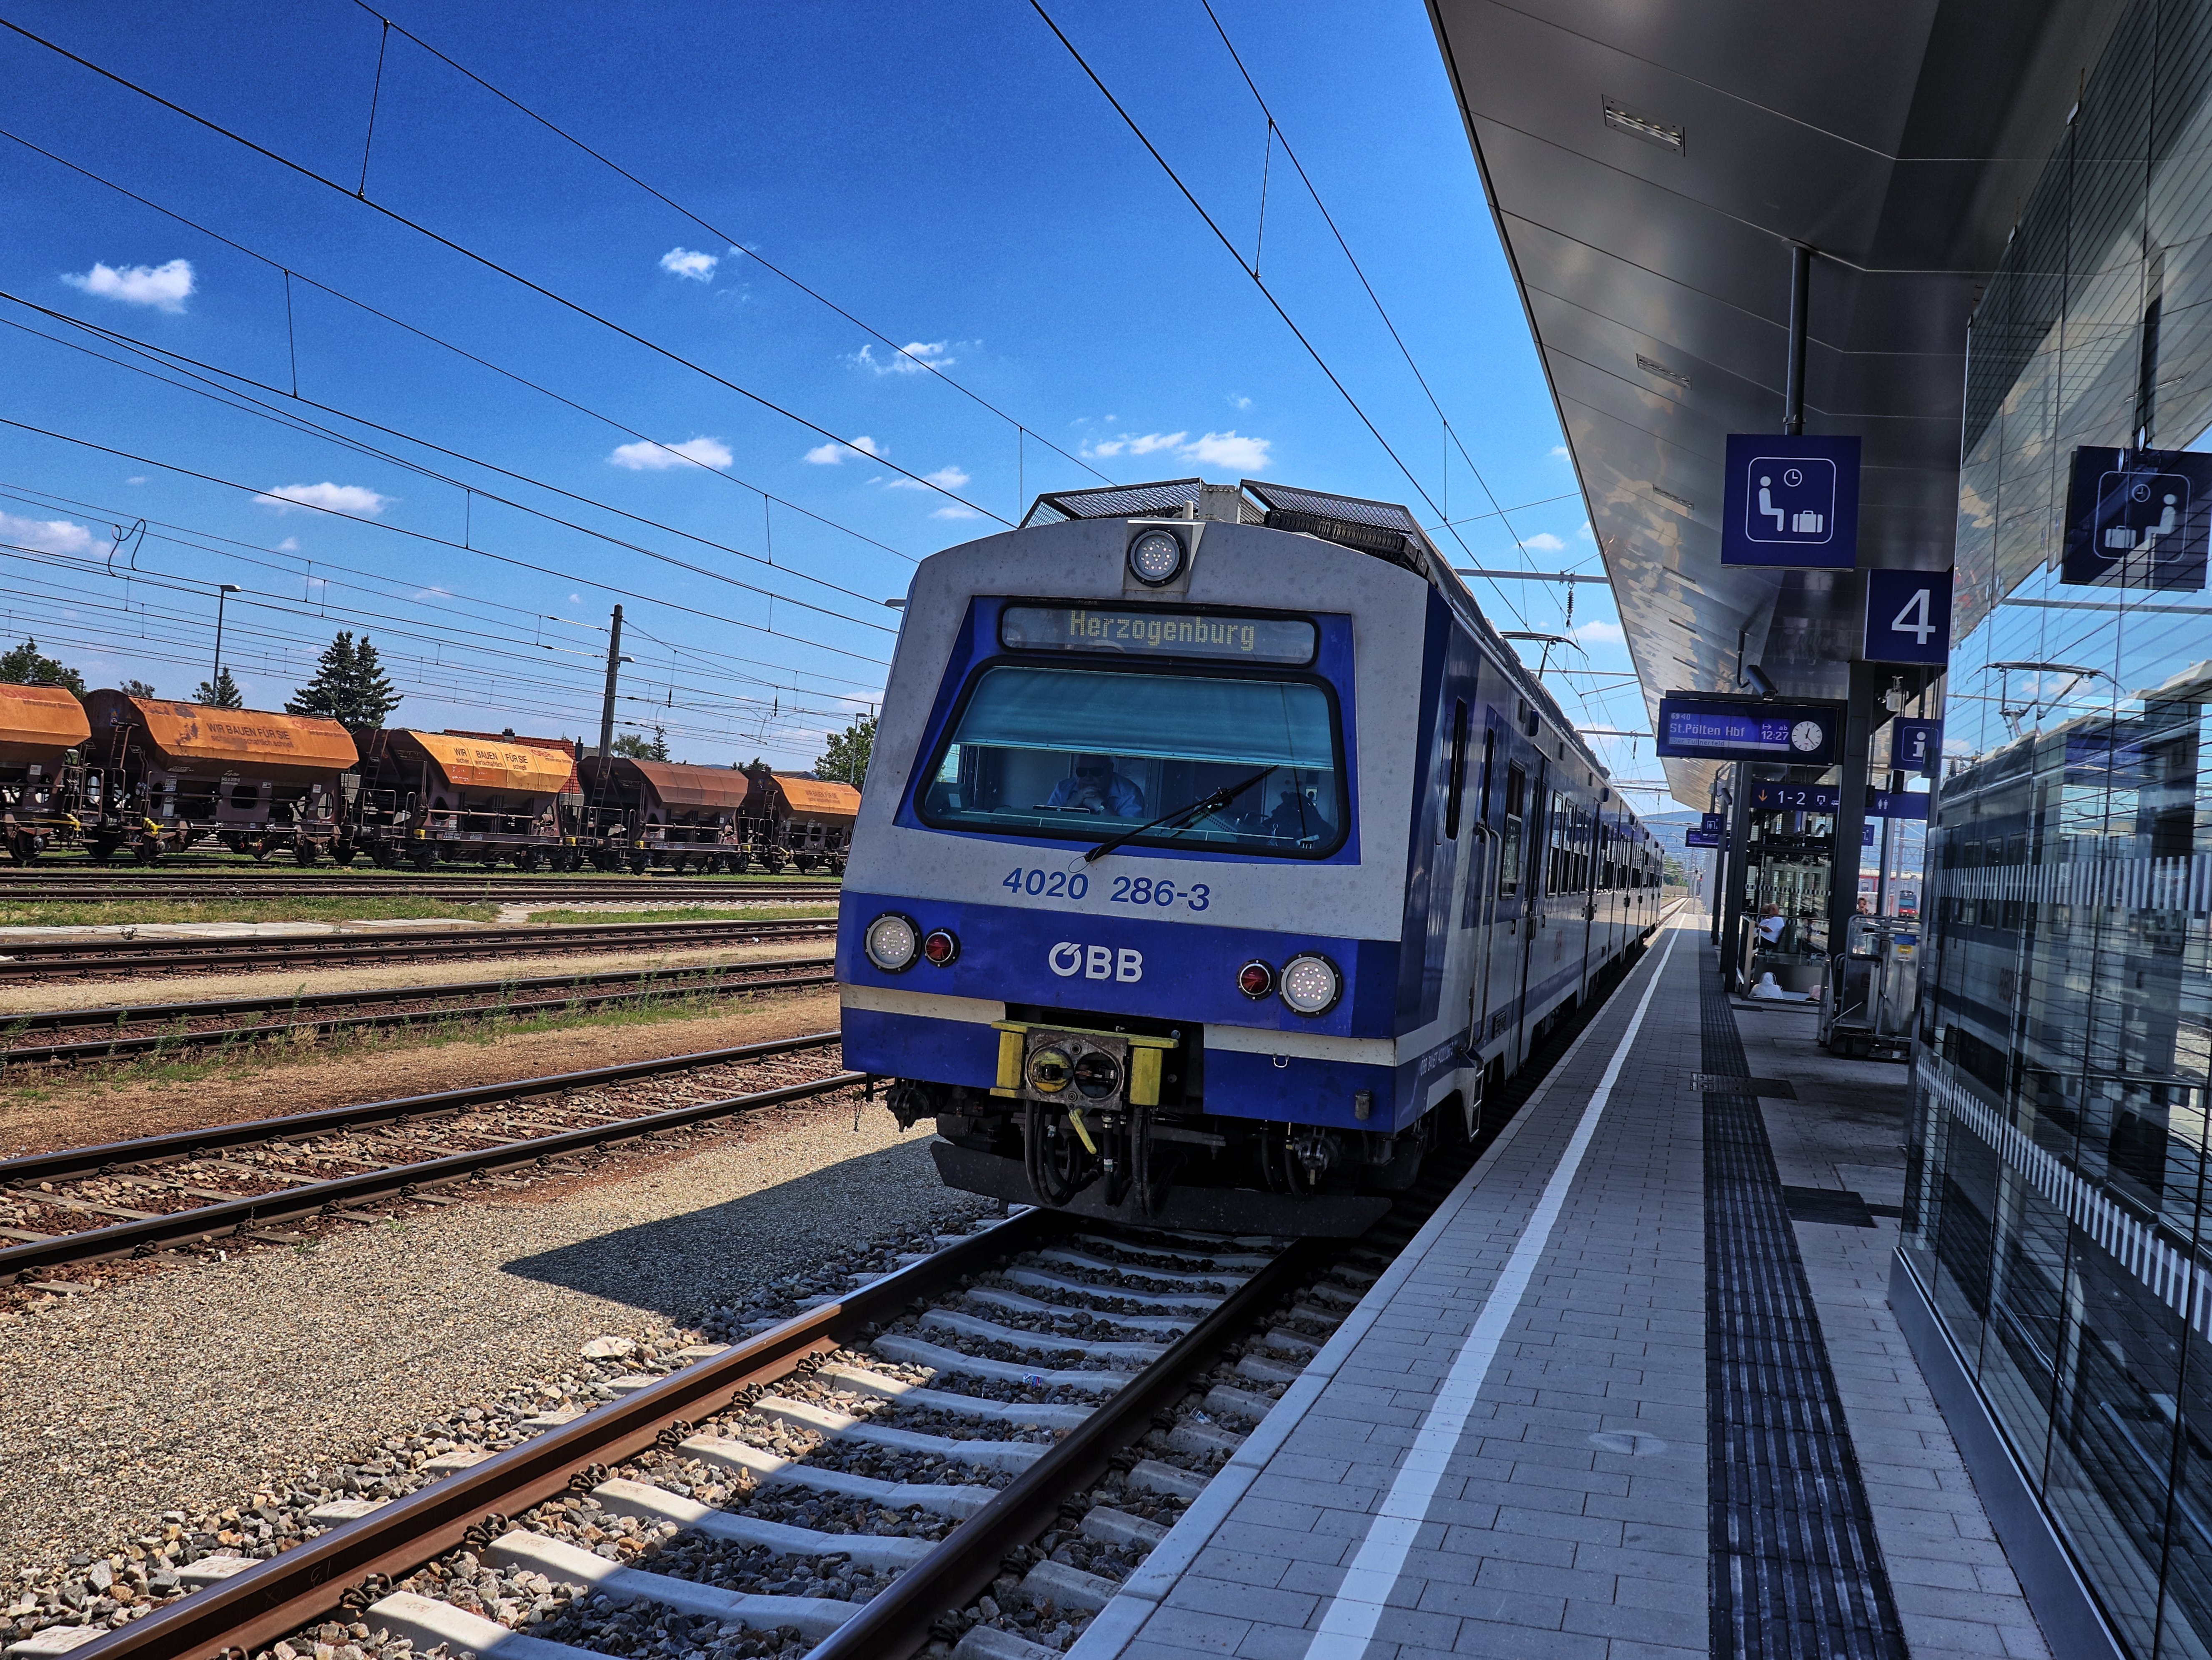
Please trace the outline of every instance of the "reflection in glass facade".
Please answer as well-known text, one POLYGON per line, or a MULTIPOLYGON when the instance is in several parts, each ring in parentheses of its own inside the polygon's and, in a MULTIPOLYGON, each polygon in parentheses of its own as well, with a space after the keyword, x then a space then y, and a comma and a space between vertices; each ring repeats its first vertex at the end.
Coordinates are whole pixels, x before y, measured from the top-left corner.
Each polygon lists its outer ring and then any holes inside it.
POLYGON ((2192 447, 2212 412, 2212 6, 2142 2, 2118 26, 1973 320, 1959 530, 1959 642, 1947 685, 1946 775, 1925 854, 1932 896, 1902 1250, 1962 1354, 1990 1411, 2126 1651, 2142 1659, 2212 1655, 2212 1241, 2205 1234, 2206 1118, 2212 1027, 2212 594, 2062 587, 2057 572, 2070 453, 2080 445, 2192 447))

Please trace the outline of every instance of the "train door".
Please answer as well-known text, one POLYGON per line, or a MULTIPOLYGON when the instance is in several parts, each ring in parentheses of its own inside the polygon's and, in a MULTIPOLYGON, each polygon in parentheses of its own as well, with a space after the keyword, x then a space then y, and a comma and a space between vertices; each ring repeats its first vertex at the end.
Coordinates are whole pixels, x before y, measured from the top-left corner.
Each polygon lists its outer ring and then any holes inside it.
MULTIPOLYGON (((1440 950, 1442 973, 1436 1010, 1439 1017, 1452 1017, 1469 1010, 1481 976, 1480 933, 1469 926, 1469 919, 1480 914, 1487 866, 1483 836, 1476 833, 1476 804, 1473 798, 1480 743, 1466 696, 1452 696, 1449 682, 1440 702, 1442 800, 1434 833, 1440 849, 1449 848, 1450 876, 1442 892, 1431 892, 1431 934, 1440 950)), ((1466 1033, 1462 1053, 1471 1049, 1480 1033, 1466 1033)), ((1462 1042, 1462 1032, 1449 1034, 1455 1043, 1462 1042)), ((1462 692, 1473 692, 1473 684, 1462 684, 1462 692)))
MULTIPOLYGON (((1512 1049, 1513 1063, 1517 1067, 1532 1047, 1533 1025, 1529 999, 1540 935, 1547 932, 1544 889, 1549 874, 1546 849, 1548 832, 1547 795, 1550 762, 1539 752, 1533 767, 1522 772, 1522 787, 1521 836, 1526 845, 1517 874, 1523 893, 1517 941, 1517 984, 1514 1004, 1516 1031, 1512 1049)), ((1516 769, 1509 768, 1509 787, 1514 781, 1512 776, 1516 769)))

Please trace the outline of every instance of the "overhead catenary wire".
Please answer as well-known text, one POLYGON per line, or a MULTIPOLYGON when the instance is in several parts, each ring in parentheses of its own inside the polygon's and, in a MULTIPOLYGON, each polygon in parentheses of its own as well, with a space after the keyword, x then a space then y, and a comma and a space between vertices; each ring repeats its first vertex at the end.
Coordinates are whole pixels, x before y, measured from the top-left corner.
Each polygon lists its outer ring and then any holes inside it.
POLYGON ((914 563, 915 556, 787 497, 777 495, 737 475, 706 463, 599 410, 569 397, 336 287, 286 266, 261 252, 2 126, 0 138, 5 138, 84 178, 281 273, 289 285, 295 280, 528 390, 599 422, 683 463, 799 514, 864 544, 914 563))
MULTIPOLYGON (((301 177, 362 204, 372 211, 526 289, 844 448, 854 448, 848 438, 568 297, 373 198, 357 197, 339 182, 36 33, 9 19, 0 16, 1 27, 301 177)), ((870 456, 872 461, 979 515, 1011 527, 1012 521, 928 477, 876 453, 870 456)))
MULTIPOLYGON (((318 504, 289 500, 288 505, 424 544, 439 546, 616 594, 722 623, 782 638, 796 638, 761 624, 745 622, 586 577, 481 548, 470 548, 459 542, 318 504)), ((262 488, 61 432, 0 417, 1 425, 258 496, 268 493, 262 488)), ((801 644, 884 667, 884 660, 817 641, 802 640, 801 644)))
MULTIPOLYGON (((206 387, 191 386, 0 317, 0 323, 189 392, 335 443, 486 500, 681 569, 880 633, 896 631, 870 617, 854 617, 732 577, 456 479, 280 407, 269 404, 214 380, 206 387)), ((330 404, 300 398, 306 406, 600 510, 800 578, 852 599, 872 603, 873 596, 763 558, 726 544, 672 526, 330 404)), ((48 307, 2 289, 0 298, 164 363, 190 365, 189 380, 221 377, 283 396, 283 389, 48 307)), ((463 549, 476 551, 465 534, 463 549)))
POLYGON ((1053 443, 928 360, 914 356, 907 348, 702 216, 448 54, 361 0, 355 3, 380 22, 503 102, 717 239, 731 249, 802 293, 951 387, 998 418, 1106 483, 1116 483, 1083 458, 1053 443))

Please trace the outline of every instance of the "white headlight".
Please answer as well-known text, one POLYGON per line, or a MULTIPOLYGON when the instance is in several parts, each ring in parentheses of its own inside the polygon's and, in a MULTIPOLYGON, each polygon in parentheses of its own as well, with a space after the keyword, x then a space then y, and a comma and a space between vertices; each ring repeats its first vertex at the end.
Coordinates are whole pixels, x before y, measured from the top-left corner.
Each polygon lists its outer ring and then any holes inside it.
POLYGON ((1279 993, 1283 1001, 1294 1012, 1309 1017, 1323 1013, 1336 1003, 1341 990, 1340 976, 1333 964, 1322 956, 1309 954, 1296 957, 1285 965, 1280 976, 1279 993))
POLYGON ((1140 581, 1151 586, 1159 586, 1171 581, 1180 570, 1183 558, 1182 543, 1172 532, 1152 529, 1139 536, 1130 545, 1127 560, 1131 571, 1140 581))
POLYGON ((918 927, 910 918, 896 913, 884 913, 870 923, 864 935, 864 949, 871 962, 886 972, 900 972, 911 965, 917 958, 920 936, 918 927))

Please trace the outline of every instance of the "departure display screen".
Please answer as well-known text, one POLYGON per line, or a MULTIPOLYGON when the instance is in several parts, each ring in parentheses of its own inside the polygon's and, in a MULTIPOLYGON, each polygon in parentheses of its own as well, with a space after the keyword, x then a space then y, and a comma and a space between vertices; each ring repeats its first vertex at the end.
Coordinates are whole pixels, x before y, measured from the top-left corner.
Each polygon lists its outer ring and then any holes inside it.
POLYGON ((1002 615, 1000 641, 1007 649, 1071 651, 1145 657, 1181 657, 1301 666, 1315 659, 1318 639, 1317 625, 1306 619, 1190 613, 1150 608, 1008 605, 1002 615))

